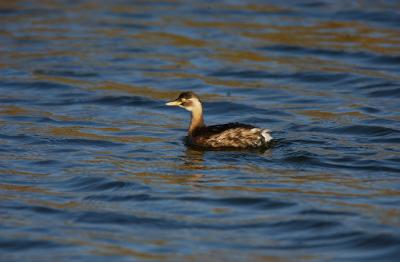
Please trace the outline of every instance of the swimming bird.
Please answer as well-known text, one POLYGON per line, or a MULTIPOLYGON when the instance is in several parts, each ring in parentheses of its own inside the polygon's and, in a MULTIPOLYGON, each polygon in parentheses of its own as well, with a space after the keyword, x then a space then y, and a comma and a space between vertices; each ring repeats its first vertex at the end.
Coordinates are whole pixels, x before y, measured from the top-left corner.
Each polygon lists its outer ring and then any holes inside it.
POLYGON ((173 101, 166 103, 169 106, 178 106, 191 112, 191 121, 188 130, 188 135, 186 138, 186 143, 188 146, 206 149, 248 149, 265 148, 272 139, 269 129, 262 129, 251 125, 239 123, 230 123, 218 125, 206 126, 204 121, 202 104, 198 96, 192 92, 183 92, 173 101))

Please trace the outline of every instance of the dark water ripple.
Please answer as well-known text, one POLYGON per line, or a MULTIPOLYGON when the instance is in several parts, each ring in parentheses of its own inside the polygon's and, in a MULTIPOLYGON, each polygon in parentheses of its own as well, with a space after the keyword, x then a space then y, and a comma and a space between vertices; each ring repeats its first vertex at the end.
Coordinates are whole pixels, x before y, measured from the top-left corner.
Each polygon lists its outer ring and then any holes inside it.
POLYGON ((34 240, 21 240, 15 239, 11 241, 5 240, 0 240, 0 247, 6 251, 18 252, 19 251, 24 251, 32 249, 38 249, 43 250, 55 248, 61 246, 56 243, 50 241, 34 240))
POLYGON ((7 261, 200 261, 279 261, 397 261, 400 256, 400 127, 399 123, 400 59, 399 3, 395 1, 307 1, 285 2, 251 0, 235 2, 229 1, 83 1, 0 1, 0 261, 7 261), (185 90, 192 90, 200 94, 204 103, 206 123, 243 122, 271 129, 275 141, 264 151, 199 151, 186 148, 183 143, 189 117, 186 111, 164 106, 165 102, 185 90))

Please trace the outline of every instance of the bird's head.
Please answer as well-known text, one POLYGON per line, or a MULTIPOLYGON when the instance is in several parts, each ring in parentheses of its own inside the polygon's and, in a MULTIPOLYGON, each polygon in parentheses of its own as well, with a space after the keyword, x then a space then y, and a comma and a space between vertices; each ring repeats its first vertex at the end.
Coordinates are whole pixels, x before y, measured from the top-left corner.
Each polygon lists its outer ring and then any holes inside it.
POLYGON ((183 108, 189 111, 193 111, 196 108, 200 108, 201 110, 201 103, 198 97, 195 93, 191 92, 183 92, 174 100, 167 103, 165 104, 168 106, 178 106, 183 108))

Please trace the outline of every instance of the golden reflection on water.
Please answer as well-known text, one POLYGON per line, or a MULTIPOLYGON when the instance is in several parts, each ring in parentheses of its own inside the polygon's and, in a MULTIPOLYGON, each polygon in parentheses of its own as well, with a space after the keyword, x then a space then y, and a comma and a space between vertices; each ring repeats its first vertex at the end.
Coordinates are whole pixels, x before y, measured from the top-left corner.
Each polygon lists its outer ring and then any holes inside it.
POLYGON ((329 112, 317 110, 296 110, 296 113, 306 116, 314 120, 319 120, 332 121, 339 122, 343 124, 349 124, 355 122, 354 118, 357 120, 367 119, 371 117, 367 115, 357 111, 345 112, 335 113, 337 112, 329 112))
MULTIPOLYGON (((251 88, 256 88, 263 87, 263 84, 259 81, 248 81, 224 79, 216 77, 206 76, 199 74, 179 72, 146 72, 145 75, 150 77, 154 77, 162 79, 164 78, 171 79, 191 79, 202 80, 205 84, 217 86, 222 86, 236 88, 244 88, 242 87, 251 88)), ((215 94, 202 94, 202 98, 209 99, 210 98, 222 97, 215 94)))
POLYGON ((142 40, 146 43, 147 42, 152 44, 153 45, 158 45, 169 44, 178 47, 182 47, 186 46, 193 47, 202 47, 206 46, 207 42, 204 40, 196 39, 181 35, 174 34, 162 32, 146 32, 148 33, 140 34, 130 36, 136 40, 142 40))
MULTIPOLYGON (((96 134, 88 132, 83 132, 84 127, 76 126, 71 126, 67 127, 51 127, 47 129, 49 134, 53 137, 74 138, 79 138, 108 141, 128 143, 138 143, 136 142, 148 143, 164 141, 163 138, 144 136, 120 136, 104 135, 96 134)), ((104 130, 104 128, 93 128, 92 126, 91 130, 108 131, 119 130, 115 128, 109 129, 104 130)))
POLYGON ((50 195, 55 195, 59 193, 51 191, 50 191, 44 188, 38 188, 40 187, 22 185, 8 184, 0 184, 0 189, 3 190, 13 191, 24 192, 38 193, 50 195))
MULTIPOLYGON (((91 89, 96 90, 103 90, 117 92, 129 93, 134 95, 138 95, 144 97, 152 98, 152 99, 168 101, 176 97, 179 93, 179 91, 173 90, 162 90, 154 88, 147 86, 140 86, 107 81, 107 82, 96 85, 91 89)), ((223 96, 217 94, 213 94, 203 93, 202 98, 209 100, 215 100, 223 96)), ((159 73, 148 73, 148 75, 166 76, 162 73, 158 74, 159 73)))
POLYGON ((44 75, 35 71, 37 72, 33 72, 33 76, 35 80, 40 81, 47 81, 51 83, 53 83, 64 84, 78 87, 84 89, 88 89, 94 85, 96 84, 90 81, 91 80, 72 78, 74 77, 58 76, 54 76, 44 75))
POLYGON ((133 249, 135 248, 129 247, 130 248, 123 247, 119 244, 115 244, 107 243, 109 244, 101 243, 95 243, 91 245, 93 245, 95 249, 93 249, 89 252, 91 253, 98 256, 117 256, 115 255, 131 257, 137 259, 154 260, 161 261, 166 260, 168 259, 168 255, 155 254, 156 253, 148 252, 143 252, 133 249))
POLYGON ((295 26, 293 25, 288 26, 268 25, 271 32, 265 33, 245 33, 242 35, 252 38, 262 40, 269 44, 279 44, 295 46, 300 46, 310 48, 325 48, 344 51, 346 50, 355 51, 363 50, 376 53, 391 55, 396 55, 400 53, 400 39, 399 41, 400 31, 397 29, 381 28, 373 27, 370 25, 354 22, 338 21, 331 21, 329 22, 321 22, 306 26, 300 25, 295 26), (351 28, 352 33, 348 32, 351 28), (330 34, 327 36, 327 31, 330 34))
POLYGON ((123 92, 133 94, 140 96, 149 97, 155 99, 160 99, 167 100, 176 95, 176 92, 168 90, 161 90, 145 86, 138 86, 130 84, 126 84, 115 82, 106 81, 106 82, 99 84, 92 88, 98 90, 98 89, 102 90, 113 91, 123 92))
POLYGON ((21 107, 13 105, 2 105, 0 108, 0 114, 5 115, 13 116, 22 115, 27 115, 30 111, 21 107))

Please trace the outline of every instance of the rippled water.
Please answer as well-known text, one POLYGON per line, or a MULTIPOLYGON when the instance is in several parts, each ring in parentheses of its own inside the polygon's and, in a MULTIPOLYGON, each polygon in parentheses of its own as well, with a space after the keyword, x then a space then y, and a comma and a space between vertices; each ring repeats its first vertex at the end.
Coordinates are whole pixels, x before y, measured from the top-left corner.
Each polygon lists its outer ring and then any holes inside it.
POLYGON ((217 260, 234 261, 398 261, 400 254, 400 11, 400 1, 103 1, 0 1, 0 258, 4 261, 109 261, 110 257, 118 260, 193 261, 217 260), (164 106, 165 101, 174 98, 182 90, 196 91, 205 102, 206 122, 214 124, 237 121, 272 129, 275 142, 267 152, 204 152, 187 149, 182 142, 190 116, 183 110, 164 106))

